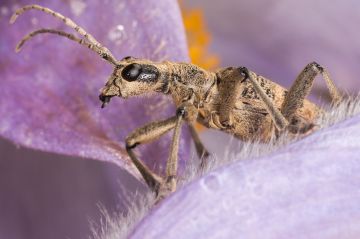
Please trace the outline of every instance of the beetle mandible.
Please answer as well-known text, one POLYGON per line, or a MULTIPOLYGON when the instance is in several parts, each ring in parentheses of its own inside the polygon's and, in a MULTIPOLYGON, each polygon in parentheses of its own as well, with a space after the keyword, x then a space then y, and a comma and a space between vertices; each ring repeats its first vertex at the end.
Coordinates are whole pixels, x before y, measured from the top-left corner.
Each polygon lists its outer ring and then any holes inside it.
POLYGON ((31 9, 39 10, 60 19, 68 26, 74 29, 83 39, 63 31, 51 29, 42 29, 34 31, 24 37, 15 48, 18 52, 26 41, 39 34, 47 33, 60 35, 87 47, 114 66, 114 69, 99 97, 103 108, 109 103, 111 98, 116 96, 126 98, 152 92, 157 92, 171 96, 177 108, 174 116, 164 120, 150 123, 133 131, 126 139, 126 150, 132 161, 139 171, 150 189, 156 193, 157 202, 176 190, 179 140, 182 123, 187 122, 203 167, 206 163, 206 159, 210 155, 201 142, 194 128, 194 123, 197 122, 208 128, 220 130, 233 135, 242 140, 247 141, 259 140, 266 143, 274 135, 286 131, 291 134, 298 135, 305 135, 314 130, 315 120, 322 111, 317 105, 305 99, 310 92, 315 78, 318 74, 322 75, 329 90, 333 104, 339 103, 342 97, 331 79, 327 70, 315 62, 308 64, 298 76, 289 90, 254 72, 244 67, 230 67, 211 72, 189 63, 163 62, 155 62, 145 59, 139 59, 132 57, 127 57, 117 61, 110 51, 102 45, 92 36, 70 19, 50 9, 37 5, 27 5, 17 10, 10 19, 10 23, 14 23, 19 15, 31 9), (160 137, 173 129, 173 134, 170 152, 166 167, 166 176, 163 178, 151 171, 134 153, 134 148, 141 144, 147 143, 160 137))

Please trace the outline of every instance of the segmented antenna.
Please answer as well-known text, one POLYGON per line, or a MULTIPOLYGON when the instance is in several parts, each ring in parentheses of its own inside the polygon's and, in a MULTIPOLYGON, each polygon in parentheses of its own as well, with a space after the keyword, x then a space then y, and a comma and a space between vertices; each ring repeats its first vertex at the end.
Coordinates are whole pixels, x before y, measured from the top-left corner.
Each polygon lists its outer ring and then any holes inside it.
POLYGON ((47 33, 59 35, 67 38, 74 41, 91 49, 98 52, 98 49, 95 49, 95 46, 92 44, 88 42, 87 43, 85 39, 81 39, 72 34, 60 30, 50 29, 39 29, 28 34, 22 38, 19 42, 16 47, 16 52, 19 52, 25 43, 29 40, 35 36, 39 34, 47 33))
POLYGON ((90 49, 94 51, 106 60, 115 65, 117 61, 108 49, 100 44, 92 35, 87 33, 85 30, 70 19, 48 8, 37 5, 28 5, 18 9, 11 17, 10 20, 10 24, 13 24, 21 14, 32 9, 38 10, 53 16, 54 17, 59 19, 78 33, 85 38, 88 42, 83 41, 80 43, 81 39, 78 38, 70 34, 57 30, 46 29, 42 29, 33 32, 27 35, 22 39, 18 45, 20 48, 23 44, 34 36, 43 33, 51 33, 66 37, 71 40, 77 41, 79 43, 86 46, 90 49))

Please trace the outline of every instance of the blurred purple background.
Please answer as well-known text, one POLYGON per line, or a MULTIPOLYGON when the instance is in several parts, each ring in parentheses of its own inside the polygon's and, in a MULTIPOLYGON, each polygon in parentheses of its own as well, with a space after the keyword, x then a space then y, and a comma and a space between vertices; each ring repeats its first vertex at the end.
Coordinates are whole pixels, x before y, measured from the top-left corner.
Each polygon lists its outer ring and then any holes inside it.
MULTIPOLYGON (((359 88, 358 80, 360 53, 359 35, 356 24, 360 21, 360 3, 354 0, 329 2, 324 0, 306 1, 263 0, 249 1, 227 0, 219 1, 197 0, 188 0, 184 2, 190 6, 200 6, 204 11, 213 39, 211 47, 212 52, 218 55, 223 66, 236 66, 243 65, 286 86, 290 86, 296 76, 307 63, 315 60, 327 67, 339 87, 346 91, 356 92, 359 88)), ((129 192, 145 190, 131 175, 109 163, 86 160, 79 158, 40 152, 15 146, 4 139, 0 139, 0 238, 87 238, 89 231, 89 218, 99 222, 98 202, 102 204, 109 210, 126 210, 122 202, 123 194, 118 184, 125 185, 129 192)), ((202 136, 211 150, 221 156, 228 141, 227 136, 209 131, 205 131, 202 136), (212 142, 214 135, 221 137, 223 144, 212 142)), ((323 92, 323 85, 320 80, 316 82, 318 92, 323 92)), ((7 14, 0 4, 0 14, 7 14)))
MULTIPOLYGON (((289 87, 306 64, 316 61, 328 69, 336 84, 345 91, 356 92, 360 89, 358 77, 360 73, 359 63, 360 59, 360 34, 357 30, 357 25, 360 21, 360 2, 355 0, 337 0, 329 2, 325 0, 306 1, 286 0, 257 0, 253 1, 237 0, 210 1, 204 0, 186 0, 186 4, 191 7, 199 7, 204 10, 208 27, 212 35, 212 42, 211 51, 219 56, 222 66, 236 66, 243 65, 285 86, 289 87)), ((317 88, 321 93, 322 79, 316 81, 317 88)))

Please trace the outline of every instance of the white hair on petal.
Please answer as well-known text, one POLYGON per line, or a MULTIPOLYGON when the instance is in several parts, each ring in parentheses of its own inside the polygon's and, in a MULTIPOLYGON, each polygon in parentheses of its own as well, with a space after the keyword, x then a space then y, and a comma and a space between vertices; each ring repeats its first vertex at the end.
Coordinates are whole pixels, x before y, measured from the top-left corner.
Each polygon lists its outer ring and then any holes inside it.
MULTIPOLYGON (((154 194, 149 190, 145 191, 147 192, 141 194, 137 192, 129 195, 128 193, 122 193, 122 195, 127 195, 121 198, 122 202, 127 206, 128 211, 123 213, 114 212, 110 212, 101 205, 99 205, 99 209, 102 215, 100 222, 100 224, 90 221, 90 226, 92 234, 90 238, 97 239, 120 239, 127 238, 129 234, 132 230, 139 222, 148 212, 154 203, 155 199, 154 194)), ((128 192, 121 184, 120 187, 123 192, 128 192)))

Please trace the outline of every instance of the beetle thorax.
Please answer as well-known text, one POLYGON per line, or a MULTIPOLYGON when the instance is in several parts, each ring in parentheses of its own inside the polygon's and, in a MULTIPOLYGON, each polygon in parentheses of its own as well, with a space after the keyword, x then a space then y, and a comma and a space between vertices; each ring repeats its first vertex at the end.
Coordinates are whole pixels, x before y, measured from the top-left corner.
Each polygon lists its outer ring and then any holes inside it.
POLYGON ((205 98, 207 93, 214 84, 215 84, 216 78, 215 74, 192 64, 184 63, 172 63, 172 66, 170 67, 168 79, 169 79, 169 92, 172 96, 176 105, 179 105, 185 101, 191 101, 195 103, 202 102, 205 98))

